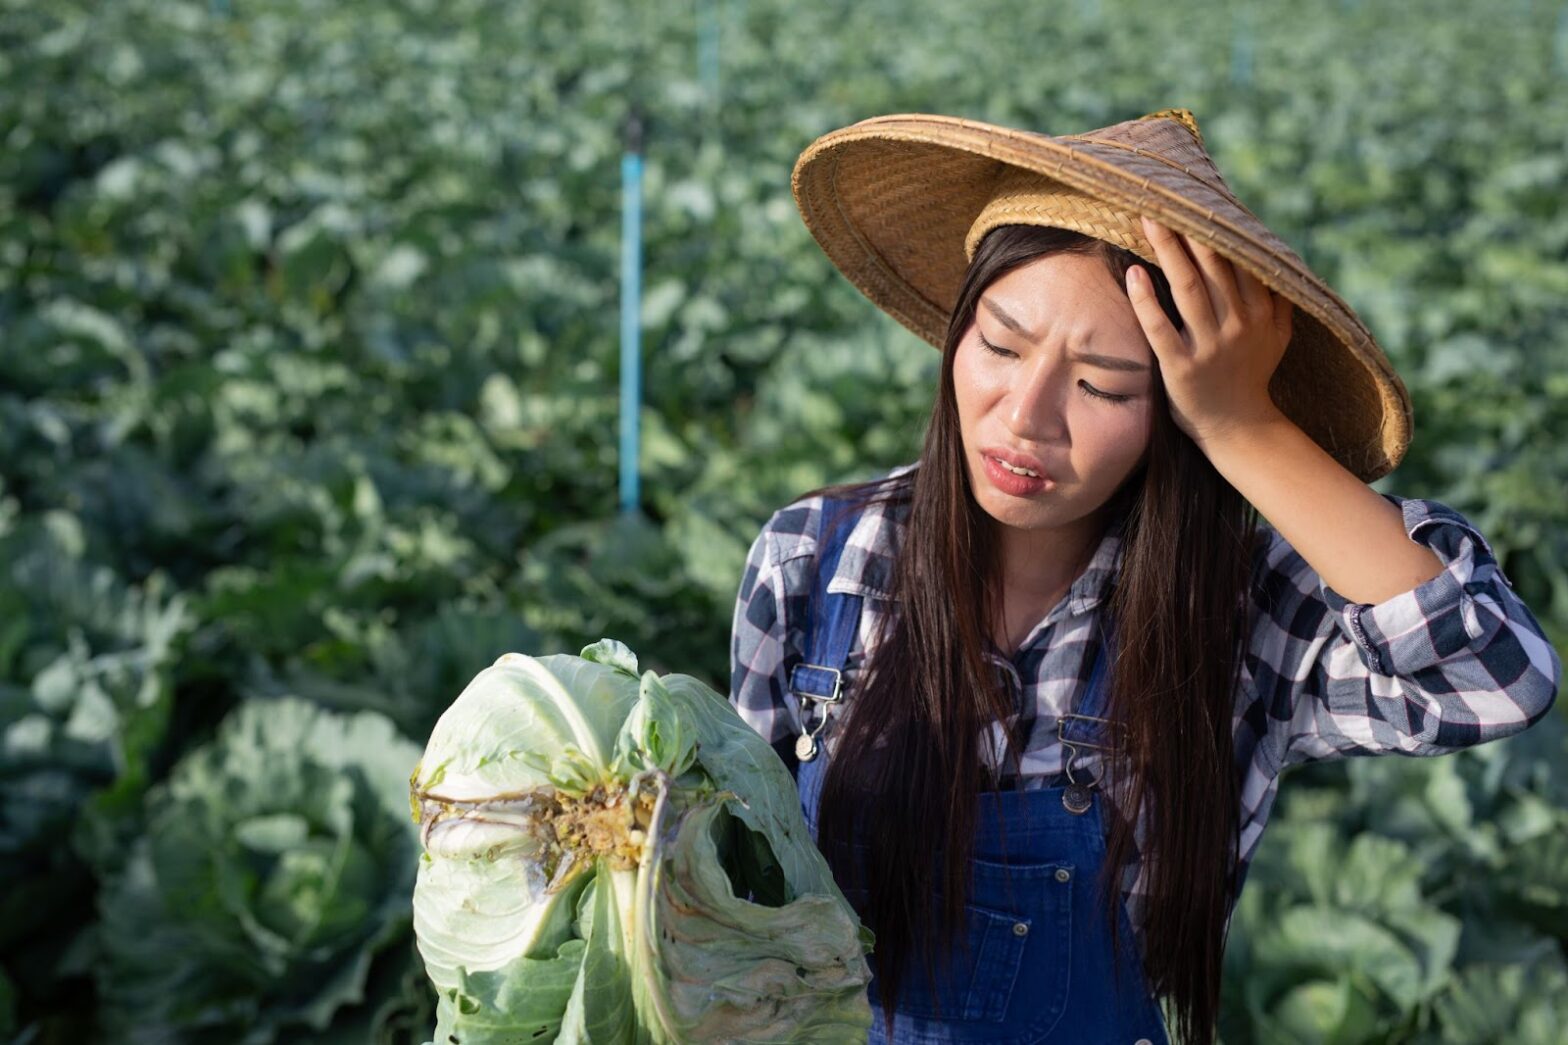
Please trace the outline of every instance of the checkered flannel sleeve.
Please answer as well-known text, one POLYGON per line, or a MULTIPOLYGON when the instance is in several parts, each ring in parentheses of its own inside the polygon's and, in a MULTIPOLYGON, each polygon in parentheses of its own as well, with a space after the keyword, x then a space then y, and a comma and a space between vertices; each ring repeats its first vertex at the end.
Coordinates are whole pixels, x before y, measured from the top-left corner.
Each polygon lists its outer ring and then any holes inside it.
POLYGON ((1438 755, 1516 734, 1543 716, 1554 702, 1561 678, 1561 659, 1502 572, 1485 537, 1458 512, 1438 502, 1382 495, 1402 510, 1408 536, 1436 552, 1445 567, 1437 577, 1377 604, 1353 603, 1332 589, 1274 530, 1255 594, 1257 604, 1249 658, 1258 702, 1248 717, 1264 719, 1263 752, 1276 771, 1294 763, 1371 754, 1438 755))
POLYGON ((742 718, 777 748, 788 743, 799 727, 797 702, 787 689, 786 660, 789 638, 786 631, 783 582, 776 546, 780 526, 797 531, 810 524, 803 511, 780 510, 764 526, 750 548, 738 592, 732 625, 729 698, 742 718))

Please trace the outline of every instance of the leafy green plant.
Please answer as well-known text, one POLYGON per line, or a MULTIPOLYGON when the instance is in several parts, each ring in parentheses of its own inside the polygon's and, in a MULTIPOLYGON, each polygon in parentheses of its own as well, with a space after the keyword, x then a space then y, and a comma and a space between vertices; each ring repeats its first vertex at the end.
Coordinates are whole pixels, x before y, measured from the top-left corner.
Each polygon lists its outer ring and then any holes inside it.
MULTIPOLYGON (((1174 105, 1191 107, 1229 184, 1355 307, 1390 355, 1416 402, 1415 442, 1382 489, 1449 502, 1477 522, 1550 637, 1568 644, 1568 442, 1568 276, 1560 199, 1564 162, 1560 12, 1553 5, 1428 2, 1416 21, 1352 0, 1309 0, 1247 19, 1247 1, 1142 5, 1131 19, 1113 1, 807 4, 749 0, 673 9, 615 0, 570 3, 133 0, 0 0, 0 631, 0 981, 0 1025, 39 1045, 102 1039, 97 910, 150 823, 147 793, 244 701, 301 698, 330 711, 385 714, 404 737, 426 737, 453 693, 502 653, 562 654, 609 633, 722 691, 728 628, 743 552, 768 514, 809 486, 872 475, 917 454, 937 355, 866 302, 829 264, 797 217, 787 172, 817 134, 878 112, 941 111, 1059 134, 1174 105), (621 155, 623 122, 635 104, 645 119, 643 506, 633 517, 615 513, 621 155), (715 92, 696 63, 699 10, 718 20, 722 76, 715 92), (1242 31, 1256 58, 1246 79, 1231 74, 1242 31)), ((1405 853, 1419 864, 1419 905, 1389 898, 1347 920, 1397 941, 1405 979, 1381 982, 1303 931, 1311 963, 1272 943, 1267 967, 1231 969, 1237 1043, 1323 1020, 1348 1042, 1527 1036, 1553 1012, 1564 929, 1559 748, 1530 744, 1530 735, 1451 759, 1312 767, 1291 772, 1249 888, 1331 922, 1345 900, 1283 875, 1297 821, 1332 823, 1336 855, 1405 853), (1448 981, 1430 992, 1424 947, 1399 925, 1460 920, 1448 981)), ((408 929, 378 952, 354 1011, 400 1045, 427 1034, 433 998, 408 929)))
POLYGON ((1552 993, 1523 1006, 1511 1002, 1526 984, 1555 982, 1565 971, 1560 941, 1568 924, 1568 898, 1563 869, 1568 825, 1561 763, 1568 750, 1568 726, 1555 716, 1522 735, 1440 759, 1377 758, 1291 769, 1236 912, 1226 956, 1224 1041, 1533 1041, 1546 1021, 1568 1021, 1568 998, 1552 993), (1492 1027, 1491 1036, 1466 1037, 1462 1028, 1492 1027))
POLYGON ((356 1026, 371 1014, 344 1011, 362 1001, 373 960, 406 937, 417 847, 400 786, 418 752, 377 712, 338 715, 296 699, 246 702, 225 720, 215 740, 189 753, 148 797, 145 834, 138 838, 121 868, 108 873, 99 900, 101 958, 97 969, 109 1037, 124 1041, 268 1043, 306 1032, 335 1031, 354 1041, 337 1019, 356 1026))
MULTIPOLYGON (((26 520, 0 536, 0 681, 0 734, 0 953, 26 952, 30 960, 15 970, 21 998, 67 998, 85 974, 85 950, 92 931, 92 860, 111 862, 137 832, 141 802, 163 745, 171 713, 176 665, 196 621, 187 597, 171 591, 167 576, 155 575, 139 586, 128 585, 108 568, 85 561, 81 520, 62 511, 26 520)), ((18 1007, 7 982, 7 1010, 15 1021, 18 1007)))

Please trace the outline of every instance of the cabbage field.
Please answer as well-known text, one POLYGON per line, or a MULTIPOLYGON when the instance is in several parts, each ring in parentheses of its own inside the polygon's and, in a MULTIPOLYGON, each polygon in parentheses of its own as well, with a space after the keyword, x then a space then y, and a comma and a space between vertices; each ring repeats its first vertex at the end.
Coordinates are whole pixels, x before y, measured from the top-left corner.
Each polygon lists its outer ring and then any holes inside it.
MULTIPOLYGON (((819 253, 788 191, 793 159, 818 134, 875 113, 932 110, 1068 134, 1176 105, 1192 109, 1230 186, 1354 306, 1395 361, 1415 400, 1415 443, 1381 490, 1442 500, 1473 518, 1561 651, 1568 632, 1568 7, 1542 2, 1307 0, 1289 6, 1228 0, 672 0, 0 0, 0 1039, 29 1043, 424 1043, 436 1024, 436 994, 414 947, 412 903, 419 847, 408 782, 438 715, 502 653, 572 654, 606 636, 636 649, 643 670, 686 673, 727 689, 728 627, 746 549, 767 514, 807 488, 913 460, 932 391, 936 353, 862 299, 819 253), (622 126, 635 105, 644 117, 642 510, 616 510, 622 126)), ((1292 770, 1239 909, 1227 957, 1224 1042, 1559 1042, 1568 1018, 1568 740, 1561 708, 1528 734, 1449 758, 1364 760, 1292 770)))

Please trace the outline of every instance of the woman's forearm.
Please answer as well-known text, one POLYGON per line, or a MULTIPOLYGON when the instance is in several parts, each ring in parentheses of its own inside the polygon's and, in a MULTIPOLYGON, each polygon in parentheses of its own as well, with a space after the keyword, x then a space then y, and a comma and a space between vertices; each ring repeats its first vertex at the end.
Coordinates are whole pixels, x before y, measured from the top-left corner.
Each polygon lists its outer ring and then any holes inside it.
POLYGON ((1400 510, 1336 461, 1282 413, 1210 437, 1199 445, 1218 470, 1337 593, 1354 602, 1376 604, 1412 589, 1438 575, 1444 567, 1434 551, 1408 538, 1400 510))

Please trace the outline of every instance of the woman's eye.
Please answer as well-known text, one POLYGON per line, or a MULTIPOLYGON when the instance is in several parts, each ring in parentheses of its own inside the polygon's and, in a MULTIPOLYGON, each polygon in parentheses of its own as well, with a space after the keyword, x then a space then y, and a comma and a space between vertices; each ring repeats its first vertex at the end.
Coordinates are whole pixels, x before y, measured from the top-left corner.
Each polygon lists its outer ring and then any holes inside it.
POLYGON ((1080 381, 1079 385, 1083 394, 1087 397, 1120 403, 1125 402, 1133 398, 1132 396, 1107 393, 1098 390, 1084 381, 1080 381))
MULTIPOLYGON (((1103 392, 1084 381, 1079 381, 1081 393, 1087 397, 1115 403, 1123 403, 1135 398, 1130 395, 1122 395, 1103 392)), ((977 329, 976 334, 983 348, 991 353, 1004 358, 1014 357, 1014 353, 994 345, 981 333, 977 329)))
POLYGON ((1002 349, 988 341, 985 336, 977 331, 977 335, 983 347, 991 353, 1004 357, 1010 357, 1014 355, 1009 351, 1002 349))

